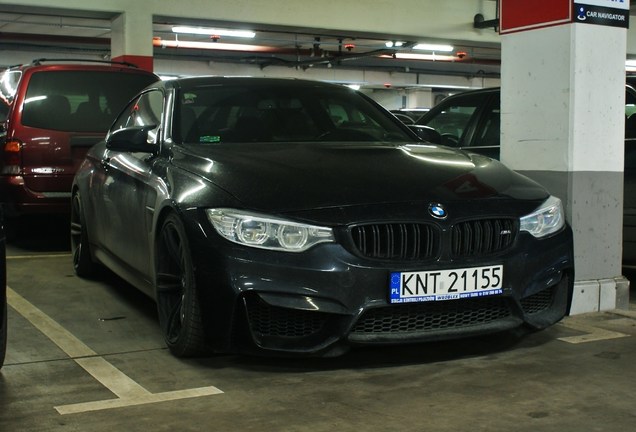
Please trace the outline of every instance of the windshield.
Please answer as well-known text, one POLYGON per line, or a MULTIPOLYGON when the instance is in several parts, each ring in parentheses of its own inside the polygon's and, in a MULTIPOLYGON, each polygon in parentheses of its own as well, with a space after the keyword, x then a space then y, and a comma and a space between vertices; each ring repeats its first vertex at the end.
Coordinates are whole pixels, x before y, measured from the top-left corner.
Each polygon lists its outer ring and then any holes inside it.
POLYGON ((0 97, 6 104, 10 104, 13 100, 17 91, 18 84, 21 76, 22 72, 18 70, 5 70, 0 78, 0 97))
POLYGON ((398 142, 413 141, 413 137, 403 130, 398 121, 358 93, 347 88, 275 84, 270 86, 258 85, 230 85, 204 86, 181 91, 177 98, 173 136, 176 142, 196 143, 245 142, 311 142, 315 141, 398 142))

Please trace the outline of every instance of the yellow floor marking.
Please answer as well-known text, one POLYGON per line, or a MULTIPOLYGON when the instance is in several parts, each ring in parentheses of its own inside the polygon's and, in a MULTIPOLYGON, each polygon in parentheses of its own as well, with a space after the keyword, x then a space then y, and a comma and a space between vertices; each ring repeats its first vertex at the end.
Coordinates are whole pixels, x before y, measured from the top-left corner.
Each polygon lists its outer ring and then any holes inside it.
POLYGON ((575 316, 576 317, 568 317, 559 324, 570 329, 586 333, 582 335, 559 338, 559 340, 569 343, 575 344, 599 341, 627 337, 631 335, 623 333, 603 329, 586 324, 581 322, 581 320, 575 316))
POLYGON ((73 414, 117 408, 177 400, 207 396, 223 393, 222 391, 214 387, 205 387, 201 388, 153 394, 150 393, 132 398, 122 398, 99 401, 60 406, 55 407, 59 414, 64 415, 73 414))
POLYGON ((30 259, 37 258, 51 258, 68 257, 72 255, 73 254, 67 253, 59 253, 55 254, 42 254, 20 255, 10 255, 6 256, 6 259, 9 260, 30 259))
POLYGON ((98 354, 91 349, 64 328, 9 287, 7 287, 7 296, 8 304, 25 318, 35 327, 45 335, 61 349, 71 358, 80 357, 95 356, 98 354))
POLYGON ((628 310, 616 309, 609 312, 612 314, 618 315, 634 319, 636 320, 636 310, 628 310))
POLYGON ((118 398, 106 400, 59 406, 54 408, 62 415, 153 403, 220 394, 224 392, 213 386, 152 394, 103 358, 39 309, 7 286, 7 294, 8 304, 53 342, 82 368, 113 393, 118 398))

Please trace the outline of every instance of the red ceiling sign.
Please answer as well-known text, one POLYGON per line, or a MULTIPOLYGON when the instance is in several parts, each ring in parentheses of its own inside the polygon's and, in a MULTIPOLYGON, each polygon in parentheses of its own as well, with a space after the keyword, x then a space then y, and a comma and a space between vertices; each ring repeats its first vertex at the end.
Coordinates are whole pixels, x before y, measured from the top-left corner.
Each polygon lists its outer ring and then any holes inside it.
POLYGON ((500 0, 499 4, 500 30, 501 34, 516 32, 568 23, 572 22, 572 0, 500 0))

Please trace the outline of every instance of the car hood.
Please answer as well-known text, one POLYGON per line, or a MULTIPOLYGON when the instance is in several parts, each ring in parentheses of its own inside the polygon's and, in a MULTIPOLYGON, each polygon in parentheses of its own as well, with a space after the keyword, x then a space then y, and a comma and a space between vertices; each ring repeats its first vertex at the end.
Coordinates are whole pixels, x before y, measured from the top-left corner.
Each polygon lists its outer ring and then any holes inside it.
POLYGON ((344 206, 406 202, 471 200, 508 198, 534 201, 548 197, 547 191, 536 183, 510 170, 498 161, 482 156, 439 146, 420 144, 403 145, 331 143, 249 143, 245 144, 219 144, 186 146, 174 151, 173 163, 180 168, 200 176, 226 191, 250 208, 283 212, 344 206))

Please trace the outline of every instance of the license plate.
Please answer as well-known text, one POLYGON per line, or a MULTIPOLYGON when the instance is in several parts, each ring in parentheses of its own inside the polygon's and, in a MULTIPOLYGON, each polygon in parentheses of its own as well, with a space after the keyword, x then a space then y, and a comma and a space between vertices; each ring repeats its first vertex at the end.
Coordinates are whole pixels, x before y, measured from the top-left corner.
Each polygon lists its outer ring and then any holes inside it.
POLYGON ((502 294, 503 270, 503 264, 493 266, 458 269, 412 272, 392 272, 390 280, 390 303, 398 303, 437 301, 479 297, 502 294))

